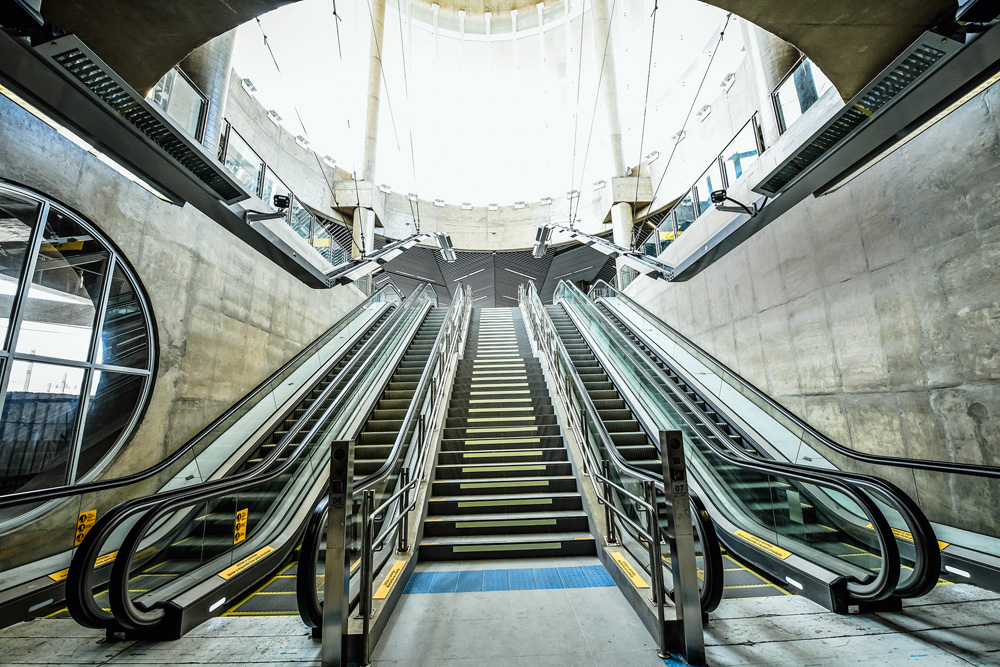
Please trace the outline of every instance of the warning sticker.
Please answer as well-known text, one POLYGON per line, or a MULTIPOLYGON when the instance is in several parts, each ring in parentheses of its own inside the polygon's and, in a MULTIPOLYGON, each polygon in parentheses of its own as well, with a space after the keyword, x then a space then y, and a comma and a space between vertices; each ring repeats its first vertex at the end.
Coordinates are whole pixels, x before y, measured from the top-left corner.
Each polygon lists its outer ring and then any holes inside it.
POLYGON ((380 586, 375 593, 373 599, 385 599, 399 578, 404 567, 406 561, 402 560, 398 560, 392 567, 380 586))
POLYGON ((619 567, 631 581, 636 588, 649 588, 648 584, 638 573, 627 560, 623 554, 612 551, 611 555, 619 567))
MULTIPOLYGON (((108 564, 114 561, 117 555, 118 551, 114 551, 96 558, 95 567, 100 567, 108 564)), ((46 575, 54 581, 64 581, 68 576, 69 568, 68 568, 46 575)))
MULTIPOLYGON (((891 528, 894 535, 899 539, 911 542, 914 542, 912 533, 896 528, 891 528)), ((940 550, 950 546, 950 543, 944 542, 939 540, 938 542, 940 550)), ((871 530, 874 530, 873 525, 869 522, 865 527, 871 530)))
POLYGON ((742 530, 738 530, 733 534, 738 537, 761 550, 771 554, 783 560, 788 558, 792 553, 781 548, 763 539, 742 530))
POLYGON ((226 569, 217 574, 224 579, 228 580, 247 569, 258 562, 259 562, 276 550, 270 546, 266 546, 261 549, 226 569))
POLYGON ((246 538, 248 522, 248 508, 243 509, 238 511, 236 515, 234 534, 234 544, 238 544, 246 538))
POLYGON ((79 546, 91 528, 95 525, 97 516, 97 509, 87 511, 79 514, 75 537, 74 546, 79 546))

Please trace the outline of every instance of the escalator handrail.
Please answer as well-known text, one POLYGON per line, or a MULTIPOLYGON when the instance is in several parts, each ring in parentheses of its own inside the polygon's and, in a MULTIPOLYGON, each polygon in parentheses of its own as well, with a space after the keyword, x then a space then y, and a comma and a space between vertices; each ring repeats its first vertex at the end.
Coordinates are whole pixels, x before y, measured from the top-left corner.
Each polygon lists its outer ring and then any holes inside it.
MULTIPOLYGON (((926 515, 909 495, 899 487, 888 480, 872 475, 843 471, 839 471, 836 477, 851 481, 879 495, 902 516, 914 543, 916 556, 913 571, 897 585, 895 595, 905 598, 918 597, 926 594, 936 585, 941 567, 941 556, 940 547, 932 526, 926 515)), ((669 386, 686 407, 699 414, 703 414, 702 409, 654 364, 651 369, 660 381, 669 386)), ((739 447, 732 445, 728 439, 723 439, 735 455, 745 460, 760 460, 739 447)), ((754 434, 747 433, 741 429, 741 434, 758 451, 763 451, 754 434)), ((622 325, 638 339, 649 347, 650 341, 620 319, 622 325)), ((599 308, 594 311, 611 326, 615 326, 599 308)), ((821 468, 804 464, 791 464, 823 472, 828 472, 821 468)), ((636 354, 654 356, 651 347, 648 354, 636 349, 636 354)), ((706 417, 703 422, 712 426, 712 420, 706 417)), ((672 364, 655 355, 659 359, 674 369, 672 364)), ((628 342, 635 349, 634 343, 628 342)))
MULTIPOLYGON (((379 328, 387 332, 384 336, 372 336, 336 376, 292 429, 282 439, 269 455, 252 469, 234 476, 210 481, 157 494, 126 500, 112 508, 101 517, 86 535, 72 558, 66 583, 66 603, 75 621, 86 627, 98 628, 114 626, 114 618, 95 604, 90 581, 98 557, 105 542, 122 522, 138 513, 175 500, 183 506, 190 498, 203 493, 214 493, 218 495, 230 491, 232 486, 243 483, 247 485, 259 483, 272 463, 281 453, 283 447, 298 433, 309 418, 342 380, 349 378, 362 359, 367 359, 368 352, 388 338, 390 332, 398 326, 410 303, 408 298, 393 316, 379 328)), ((319 420, 284 463, 291 465, 303 450, 305 444, 323 422, 319 420)), ((348 385, 330 405, 327 412, 339 403, 350 388, 348 385)), ((276 469, 279 473, 285 469, 284 464, 276 469)), ((119 556, 125 555, 119 548, 119 556)))
POLYGON ((403 447, 403 441, 411 423, 416 419, 423 402, 432 375, 437 353, 441 347, 442 342, 446 337, 449 323, 454 313, 465 306, 465 291, 461 283, 458 283, 458 295, 452 302, 447 313, 428 357, 428 361, 421 375, 395 441, 388 457, 379 469, 355 483, 353 494, 357 495, 379 482, 390 474, 403 447))
MULTIPOLYGON (((563 342, 540 300, 533 284, 529 283, 525 296, 527 313, 532 326, 540 336, 549 331, 560 355, 566 359, 568 376, 583 402, 586 411, 595 425, 605 452, 609 455, 608 461, 622 474, 632 477, 641 483, 650 482, 659 490, 666 492, 662 475, 658 477, 644 470, 634 467, 621 456, 613 442, 576 369, 563 342)), ((698 530, 703 539, 703 550, 706 554, 705 571, 705 584, 701 592, 702 611, 708 612, 716 609, 723 595, 724 578, 721 572, 721 546, 717 538, 714 523, 705 511, 692 512, 692 519, 699 523, 698 530), (709 576, 708 569, 716 565, 720 572, 709 576)), ((689 495, 694 505, 703 510, 704 506, 693 490, 689 495)), ((580 443, 585 457, 590 458, 584 443, 580 443)), ((586 424, 580 424, 585 436, 586 424)), ((539 346, 545 344, 544 340, 539 340, 539 346)), ((558 368, 553 364, 554 371, 558 368)))
POLYGON ((641 305, 602 279, 596 282, 587 293, 594 302, 601 296, 591 296, 599 289, 609 289, 615 292, 617 298, 621 298, 638 311, 648 320, 653 320, 664 327, 672 337, 692 349, 718 367, 771 407, 832 449, 847 457, 871 463, 907 468, 914 468, 956 474, 963 474, 1000 479, 1000 467, 977 464, 926 460, 866 453, 845 446, 833 440, 799 417, 723 363, 671 326, 661 320, 641 305))
MULTIPOLYGON (((128 629, 148 629, 164 618, 165 614, 162 605, 147 612, 139 610, 130 597, 128 584, 131 562, 142 540, 151 528, 163 515, 176 509, 207 501, 279 478, 293 466, 328 419, 339 410, 341 404, 355 388, 348 384, 332 402, 285 461, 271 470, 265 470, 298 429, 292 429, 279 443, 269 457, 255 467, 261 474, 210 482, 189 487, 186 494, 161 501, 149 509, 132 527, 120 546, 118 555, 113 564, 109 587, 109 598, 115 621, 128 629)), ((394 331, 402 326, 404 318, 400 315, 394 319, 392 329, 373 346, 370 339, 326 389, 335 386, 348 368, 360 364, 360 358, 370 359, 384 348, 394 331), (371 355, 365 354, 371 346, 376 348, 371 355)), ((316 410, 323 399, 319 397, 297 423, 304 424, 316 410)), ((423 308, 418 299, 412 298, 404 302, 401 313, 412 307, 423 308)))
MULTIPOLYGON (((708 438, 703 438, 704 443, 718 455, 737 466, 818 486, 831 488, 845 495, 859 506, 873 527, 879 546, 883 564, 876 576, 867 582, 857 582, 847 579, 848 590, 857 598, 869 600, 881 600, 891 596, 895 591, 900 575, 900 558, 896 539, 887 520, 874 502, 851 482, 846 482, 832 475, 794 464, 752 458, 742 459, 726 448, 720 446, 708 438)), ((642 365, 634 364, 645 380, 676 413, 695 430, 699 429, 670 396, 666 395, 642 365)), ((721 443, 729 437, 709 419, 705 424, 721 443)), ((614 339, 606 324, 600 318, 596 323, 609 338, 614 339)), ((636 418, 650 438, 652 429, 637 413, 636 418)), ((623 349, 636 354, 632 343, 628 342, 623 349)), ((577 286, 566 281, 561 281, 572 291, 577 286)), ((580 296, 586 302, 590 302, 581 291, 580 296)), ((567 312, 572 319, 573 313, 567 308, 567 312)))
POLYGON ((292 365, 314 352, 320 341, 358 312, 383 296, 383 292, 394 291, 399 295, 399 290, 391 284, 382 288, 359 304, 345 315, 333 326, 318 337, 272 374, 203 429, 186 443, 155 465, 127 476, 72 485, 67 485, 0 496, 0 509, 16 505, 49 501, 125 486, 147 479, 165 470, 201 442, 207 435, 258 395, 270 383, 292 365))
MULTIPOLYGON (((302 541, 299 563, 296 572, 296 596, 300 616, 307 626, 315 628, 322 627, 322 610, 316 595, 315 582, 317 567, 316 553, 323 538, 322 526, 327 514, 328 496, 324 496, 315 506, 302 541)), ((441 344, 448 334, 449 324, 458 310, 468 308, 465 288, 459 283, 458 296, 452 303, 436 338, 398 434, 388 458, 378 470, 356 483, 351 498, 358 496, 390 474, 404 446, 403 442, 410 425, 422 409, 426 393, 441 344)), ((411 486, 419 483, 421 475, 412 475, 411 486)), ((377 536, 373 542, 381 542, 377 536)), ((373 516, 380 512, 372 510, 373 516)), ((463 320, 458 319, 456 326, 463 320)))

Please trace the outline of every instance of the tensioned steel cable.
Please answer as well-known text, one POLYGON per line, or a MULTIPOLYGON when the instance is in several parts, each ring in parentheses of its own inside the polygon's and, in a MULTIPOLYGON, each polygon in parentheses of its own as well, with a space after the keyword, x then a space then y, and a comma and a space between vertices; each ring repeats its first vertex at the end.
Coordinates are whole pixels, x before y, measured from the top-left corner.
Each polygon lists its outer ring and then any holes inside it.
MULTIPOLYGON (((582 70, 583 46, 586 21, 583 10, 581 13, 581 25, 577 80, 576 110, 574 116, 574 128, 572 140, 573 156, 571 172, 569 199, 569 225, 572 229, 575 218, 573 211, 573 197, 572 193, 574 189, 576 160, 577 154, 580 100, 582 84, 582 70)), ((572 16, 570 0, 566 0, 567 14, 566 18, 567 24, 570 32, 572 16)), ((579 200, 581 191, 578 190, 576 199, 579 200)))
MULTIPOLYGON (((718 51, 732 16, 731 12, 727 13, 726 20, 720 33, 717 41, 698 87, 693 97, 688 111, 680 131, 679 136, 683 136, 684 131, 696 104, 699 96, 718 51)), ((651 201, 655 201, 657 195, 667 173, 671 162, 676 152, 677 147, 680 142, 680 138, 674 144, 669 155, 660 178, 654 191, 651 201)), ((639 222, 640 225, 644 224, 649 215, 650 205, 639 222)))
MULTIPOLYGON (((396 0, 397 8, 400 43, 400 48, 403 78, 410 149, 410 158, 414 192, 419 194, 415 165, 415 152, 412 128, 412 115, 408 87, 407 56, 404 42, 402 22, 403 18, 400 0, 396 0)), ((413 220, 416 233, 420 233, 419 197, 415 202, 410 201, 411 216, 413 220), (414 202, 417 207, 414 215, 414 202)))
MULTIPOLYGON (((636 164, 641 165, 648 108, 648 98, 650 86, 656 23, 656 19, 658 8, 658 0, 654 4, 652 15, 652 23, 647 71, 647 77, 644 101, 642 124, 639 147, 639 158, 636 164)), ((637 225, 633 224, 630 236, 630 247, 633 251, 636 250, 638 236, 636 232, 637 225)), ((636 179, 636 185, 632 211, 634 216, 637 204, 639 189, 639 174, 637 168, 636 179)), ((637 228, 641 229, 641 225, 637 228)))
MULTIPOLYGON (((593 131, 596 120, 597 110, 600 99, 600 92, 603 79, 604 67, 608 52, 613 24, 615 8, 617 0, 613 0, 608 19, 608 29, 605 42, 604 50, 601 61, 595 96, 594 108, 592 114, 587 144, 584 156, 584 162, 581 171, 581 180, 579 190, 582 193, 586 170, 586 165, 589 158, 589 152, 590 146, 593 136, 593 131)), ((570 227, 572 228, 579 212, 580 201, 581 197, 577 197, 577 204, 575 212, 571 210, 570 223, 570 227)))
MULTIPOLYGON (((330 192, 336 207, 340 208, 335 189, 329 179, 316 151, 311 151, 321 174, 330 192)), ((284 75, 279 65, 275 55, 269 43, 268 38, 259 17, 256 20, 265 44, 281 80, 285 82, 284 75)), ((306 138, 310 134, 304 122, 301 114, 296 104, 292 102, 292 107, 306 138)), ((334 1, 333 10, 333 14, 337 21, 340 20, 336 13, 336 6, 334 1)), ((339 26, 337 31, 338 53, 340 53, 339 31, 339 26)), ((365 254, 362 247, 362 255, 365 254)))

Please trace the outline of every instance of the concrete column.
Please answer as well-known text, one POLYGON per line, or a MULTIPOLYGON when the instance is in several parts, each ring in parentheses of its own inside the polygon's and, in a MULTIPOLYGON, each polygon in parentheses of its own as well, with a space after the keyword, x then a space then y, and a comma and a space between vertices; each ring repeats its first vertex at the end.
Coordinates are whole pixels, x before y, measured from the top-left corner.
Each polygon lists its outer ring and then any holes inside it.
MULTIPOLYGON (((631 204, 627 202, 620 202, 614 204, 611 210, 613 240, 615 244, 625 247, 630 247, 633 223, 633 213, 631 204)), ((622 269, 627 265, 619 258, 616 262, 616 268, 620 277, 622 269)))
POLYGON ((202 143, 213 153, 217 151, 222 128, 229 87, 233 54, 236 36, 236 28, 213 39, 196 49, 183 60, 179 66, 208 98, 209 106, 205 132, 202 143))
POLYGON ((778 126, 770 94, 782 78, 793 67, 800 55, 795 47, 769 32, 744 19, 739 19, 746 49, 747 61, 753 73, 755 87, 757 91, 760 124, 766 148, 771 145, 779 136, 778 126))
MULTIPOLYGON (((371 183, 375 182, 376 154, 382 80, 381 57, 383 45, 386 0, 373 0, 371 8, 374 27, 370 48, 369 61, 368 96, 363 165, 361 179, 371 183)), ((366 253, 370 253, 373 245, 375 216, 371 209, 361 207, 359 201, 359 206, 353 213, 353 239, 352 256, 356 257, 360 255, 361 247, 365 248, 366 253)), ((355 174, 356 179, 360 174, 355 174)))
POLYGON ((354 210, 352 224, 353 222, 353 230, 352 257, 359 257, 361 254, 361 247, 365 249, 366 254, 372 254, 374 240, 375 214, 373 210, 363 207, 359 207, 354 210))

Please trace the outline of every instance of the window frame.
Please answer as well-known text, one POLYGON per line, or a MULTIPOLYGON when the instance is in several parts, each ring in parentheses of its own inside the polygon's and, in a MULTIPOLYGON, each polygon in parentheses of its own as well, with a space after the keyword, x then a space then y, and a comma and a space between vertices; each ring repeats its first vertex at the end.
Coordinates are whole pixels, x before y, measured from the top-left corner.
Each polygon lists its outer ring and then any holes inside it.
POLYGON ((0 415, 6 403, 8 386, 14 362, 41 363, 84 370, 64 482, 69 485, 91 481, 100 475, 134 433, 148 406, 158 368, 158 338, 150 300, 136 273, 119 248, 95 225, 76 212, 46 196, 30 189, 0 179, 0 192, 37 202, 39 206, 26 249, 27 256, 20 274, 10 313, 7 333, 0 343, 0 415), (86 361, 15 352, 28 301, 28 296, 49 214, 55 210, 81 226, 106 248, 109 253, 86 361), (139 376, 144 378, 135 409, 114 443, 87 472, 81 475, 78 469, 95 372, 103 371, 139 376), (96 362, 105 323, 109 298, 116 269, 120 269, 133 288, 140 303, 145 330, 147 361, 144 369, 96 362))

